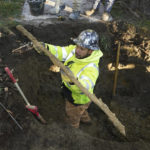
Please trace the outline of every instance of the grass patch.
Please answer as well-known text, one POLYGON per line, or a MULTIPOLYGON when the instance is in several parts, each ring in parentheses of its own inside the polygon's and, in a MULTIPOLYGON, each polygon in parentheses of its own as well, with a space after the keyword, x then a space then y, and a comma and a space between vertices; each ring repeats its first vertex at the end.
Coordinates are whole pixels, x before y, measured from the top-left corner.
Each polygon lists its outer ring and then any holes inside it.
POLYGON ((16 22, 13 18, 8 18, 0 20, 0 28, 7 27, 13 27, 19 24, 20 23, 16 22))
POLYGON ((22 7, 24 2, 24 0, 15 0, 11 1, 5 0, 0 0, 0 16, 1 18, 10 17, 16 17, 20 16, 22 7))
POLYGON ((23 5, 25 0, 0 0, 0 27, 7 26, 12 26, 16 24, 16 21, 15 23, 14 18, 19 18, 21 16, 22 8, 23 5))

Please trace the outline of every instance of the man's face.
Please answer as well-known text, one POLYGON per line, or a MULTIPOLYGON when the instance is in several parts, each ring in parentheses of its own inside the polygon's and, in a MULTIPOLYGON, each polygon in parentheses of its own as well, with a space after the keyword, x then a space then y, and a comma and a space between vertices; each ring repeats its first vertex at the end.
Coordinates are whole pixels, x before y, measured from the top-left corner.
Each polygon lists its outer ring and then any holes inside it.
POLYGON ((81 59, 85 58, 91 55, 92 52, 93 51, 86 48, 84 48, 82 47, 77 45, 76 49, 75 50, 75 54, 76 58, 81 59))

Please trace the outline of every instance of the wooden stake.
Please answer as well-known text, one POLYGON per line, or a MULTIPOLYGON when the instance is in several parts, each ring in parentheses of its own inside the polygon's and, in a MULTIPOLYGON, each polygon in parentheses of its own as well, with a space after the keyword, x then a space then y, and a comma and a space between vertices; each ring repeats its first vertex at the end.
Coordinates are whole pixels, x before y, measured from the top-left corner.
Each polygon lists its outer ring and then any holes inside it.
POLYGON ((125 128, 117 118, 114 113, 112 113, 106 104, 104 104, 101 98, 98 99, 95 95, 90 93, 86 88, 82 86, 78 80, 74 77, 73 73, 72 73, 65 67, 63 63, 62 63, 49 51, 41 45, 33 35, 26 30, 23 26, 19 25, 16 28, 32 41, 35 48, 35 50, 44 52, 50 59, 53 63, 61 68, 71 80, 73 82, 77 85, 77 88, 78 86, 83 93, 84 91, 84 94, 88 96, 91 100, 92 101, 101 108, 103 112, 107 115, 109 119, 113 124, 119 131, 122 135, 126 136, 125 128))
POLYGON ((120 52, 120 42, 118 42, 118 46, 116 60, 115 73, 114 79, 113 90, 113 96, 117 95, 116 94, 116 87, 117 83, 118 71, 119 58, 120 52))

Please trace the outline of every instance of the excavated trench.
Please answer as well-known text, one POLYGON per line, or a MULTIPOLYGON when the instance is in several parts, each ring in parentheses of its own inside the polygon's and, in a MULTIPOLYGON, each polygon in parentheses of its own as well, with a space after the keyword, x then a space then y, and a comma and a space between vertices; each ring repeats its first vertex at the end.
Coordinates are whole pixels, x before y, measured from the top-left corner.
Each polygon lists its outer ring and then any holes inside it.
POLYGON ((49 68, 52 63, 46 55, 36 53, 36 51, 32 50, 22 54, 17 53, 13 55, 12 50, 30 41, 14 28, 12 30, 15 34, 15 36, 9 35, 1 30, 0 45, 0 100, 6 108, 13 112, 13 116, 23 128, 22 132, 4 110, 0 108, 0 148, 4 150, 21 150, 75 150, 79 149, 88 150, 134 150, 146 150, 150 149, 150 103, 149 99, 150 95, 150 75, 149 70, 150 62, 150 38, 142 31, 122 22, 115 23, 105 25, 101 23, 88 24, 82 23, 74 23, 54 24, 38 28, 27 25, 24 27, 35 36, 38 40, 56 45, 64 46, 72 43, 69 37, 76 37, 82 30, 90 28, 98 32, 100 36, 100 46, 105 56, 101 60, 99 65, 100 73, 94 92, 98 98, 101 97, 104 103, 108 105, 111 111, 115 113, 119 120, 125 125, 127 136, 126 138, 121 135, 108 119, 108 117, 93 103, 89 109, 89 113, 92 119, 92 124, 88 126, 83 124, 81 124, 79 129, 74 129, 65 123, 65 101, 62 96, 61 91, 61 79, 59 73, 50 72, 49 68), (31 103, 38 106, 39 111, 46 120, 47 124, 43 125, 38 122, 31 113, 26 110, 24 106, 24 101, 3 69, 7 66, 14 70, 13 74, 18 80, 20 86, 31 103), (120 61, 118 79, 116 92, 116 96, 112 98, 112 94, 114 75, 114 68, 116 59, 117 47, 117 41, 121 41, 121 46, 120 61))

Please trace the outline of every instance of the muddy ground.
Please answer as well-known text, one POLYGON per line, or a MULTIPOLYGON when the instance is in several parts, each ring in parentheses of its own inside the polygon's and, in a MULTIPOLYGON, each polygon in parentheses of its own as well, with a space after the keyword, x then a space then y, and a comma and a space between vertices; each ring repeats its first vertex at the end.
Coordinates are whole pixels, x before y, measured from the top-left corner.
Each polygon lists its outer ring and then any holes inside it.
POLYGON ((73 43, 72 42, 69 37, 76 37, 82 30, 90 28, 96 30, 100 36, 100 46, 105 56, 101 60, 99 65, 100 73, 94 92, 98 98, 101 97, 104 103, 106 103, 126 128, 127 138, 123 137, 116 129, 108 119, 106 115, 93 103, 89 109, 89 113, 92 119, 92 124, 87 126, 82 123, 79 129, 75 129, 66 124, 65 119, 65 101, 62 96, 61 91, 61 81, 60 74, 49 71, 49 68, 52 63, 46 55, 36 53, 36 51, 32 50, 23 54, 12 54, 12 50, 30 41, 14 28, 11 29, 15 34, 15 36, 10 35, 2 31, 2 34, 0 38, 0 101, 12 112, 14 117, 23 128, 22 132, 4 110, 0 108, 0 149, 5 150, 76 150, 80 149, 85 150, 150 150, 150 83, 149 85, 150 78, 150 38, 148 37, 149 33, 146 31, 138 29, 131 25, 121 22, 114 22, 110 24, 97 23, 89 24, 80 23, 76 22, 71 24, 66 22, 62 24, 55 24, 37 28, 32 26, 26 25, 25 28, 35 36, 40 41, 63 46, 73 43), (37 105, 42 116, 46 119, 47 123, 46 125, 42 125, 36 120, 32 114, 25 109, 25 104, 22 98, 7 75, 4 70, 5 65, 14 70, 13 75, 19 80, 18 83, 31 103, 32 104, 37 105), (118 79, 116 92, 116 96, 112 98, 112 92, 114 76, 114 72, 110 64, 111 62, 115 66, 117 47, 117 40, 121 41, 120 68, 118 75, 118 79), (128 64, 135 66, 131 69, 128 68, 128 64))

